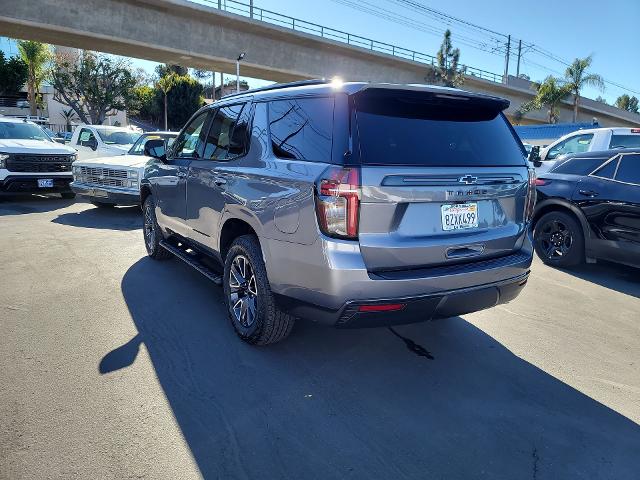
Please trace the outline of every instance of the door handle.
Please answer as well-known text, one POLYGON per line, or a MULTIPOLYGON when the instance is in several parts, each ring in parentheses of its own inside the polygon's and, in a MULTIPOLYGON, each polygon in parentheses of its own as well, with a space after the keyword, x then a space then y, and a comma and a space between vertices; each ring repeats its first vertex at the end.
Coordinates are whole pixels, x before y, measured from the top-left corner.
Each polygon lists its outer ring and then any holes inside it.
POLYGON ((600 194, 598 192, 591 190, 580 190, 577 192, 581 195, 589 197, 596 197, 600 194))
POLYGON ((187 177, 187 173, 179 171, 176 174, 177 177, 182 178, 183 178, 187 177))
POLYGON ((214 177, 214 183, 219 186, 227 184, 227 180, 225 178, 221 177, 214 177))

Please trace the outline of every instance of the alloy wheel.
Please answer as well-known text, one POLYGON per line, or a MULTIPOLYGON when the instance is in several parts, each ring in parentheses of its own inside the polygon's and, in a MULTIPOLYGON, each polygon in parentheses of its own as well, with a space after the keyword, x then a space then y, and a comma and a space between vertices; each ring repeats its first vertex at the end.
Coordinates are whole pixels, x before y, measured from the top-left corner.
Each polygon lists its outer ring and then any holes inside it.
POLYGON ((149 251, 153 251, 155 243, 155 224, 153 216, 153 205, 149 202, 145 205, 144 216, 144 226, 143 224, 145 242, 147 247, 149 251))
POLYGON ((573 236, 570 229, 560 220, 555 219, 547 222, 540 228, 539 241, 542 249, 548 258, 558 258, 566 256, 569 252, 573 244, 573 236))
POLYGON ((256 278, 251 264, 246 256, 242 255, 238 255, 233 259, 229 273, 229 304, 236 320, 239 324, 246 328, 251 326, 256 322, 258 296, 256 278))

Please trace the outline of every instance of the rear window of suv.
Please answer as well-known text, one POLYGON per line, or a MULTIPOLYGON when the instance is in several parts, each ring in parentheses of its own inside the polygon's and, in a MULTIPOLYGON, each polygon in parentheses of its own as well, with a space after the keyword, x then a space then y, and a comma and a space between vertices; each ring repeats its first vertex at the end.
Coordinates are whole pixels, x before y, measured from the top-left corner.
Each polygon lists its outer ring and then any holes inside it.
POLYGON ((618 135, 613 134, 611 138, 610 145, 610 149, 625 148, 636 148, 640 147, 640 134, 618 135))
POLYGON ((390 92, 377 93, 373 91, 358 94, 354 100, 361 159, 361 163, 372 165, 468 166, 488 166, 525 165, 522 150, 498 105, 485 101, 457 99, 451 96, 390 92))

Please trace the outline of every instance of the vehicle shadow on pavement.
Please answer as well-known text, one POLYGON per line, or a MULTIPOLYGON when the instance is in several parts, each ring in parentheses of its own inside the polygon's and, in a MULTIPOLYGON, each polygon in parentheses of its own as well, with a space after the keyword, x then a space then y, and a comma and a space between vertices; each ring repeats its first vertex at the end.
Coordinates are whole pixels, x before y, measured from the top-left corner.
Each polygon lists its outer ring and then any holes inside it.
POLYGON ((609 289, 640 298, 640 269, 629 266, 601 261, 596 264, 586 264, 580 265, 571 269, 563 269, 564 272, 595 284, 597 284, 609 289))
POLYGON ((15 196, 4 196, 0 197, 0 216, 13 215, 19 215, 35 213, 42 213, 65 208, 74 203, 75 200, 62 199, 57 195, 17 195, 15 196))
POLYGON ((96 229, 121 230, 120 231, 142 229, 142 216, 140 208, 136 206, 130 207, 100 208, 89 205, 88 209, 78 212, 63 213, 51 221, 54 223, 76 227, 96 229))
POLYGON ((457 318, 385 329, 337 330, 299 321, 290 338, 276 345, 260 347, 247 346, 236 337, 227 319, 221 290, 179 261, 157 262, 144 257, 127 271, 120 286, 138 333, 128 343, 105 355, 98 370, 105 374, 134 363, 141 341, 145 346, 182 433, 204 478, 492 478, 636 478, 640 467, 640 426, 513 354, 500 343, 463 319, 457 318), (149 296, 150 278, 153 282, 153 296, 149 296))

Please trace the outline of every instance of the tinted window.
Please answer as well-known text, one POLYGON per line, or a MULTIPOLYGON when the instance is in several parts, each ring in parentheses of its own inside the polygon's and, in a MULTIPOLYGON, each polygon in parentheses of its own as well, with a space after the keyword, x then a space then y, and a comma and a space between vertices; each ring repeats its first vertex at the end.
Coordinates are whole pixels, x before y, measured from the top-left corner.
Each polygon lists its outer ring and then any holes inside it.
POLYGON ((272 148, 275 155, 282 158, 327 162, 331 162, 333 114, 334 102, 333 98, 310 98, 306 99, 295 99, 269 102, 269 122, 272 148))
POLYGON ((172 157, 183 158, 198 157, 197 149, 199 142, 199 137, 206 119, 210 111, 204 111, 191 121, 180 134, 173 145, 172 152, 172 157))
POLYGON ((551 172, 560 174, 583 175, 588 175, 601 165, 606 159, 601 157, 599 158, 578 158, 570 159, 559 164, 552 169, 551 172))
POLYGON ((587 151, 593 138, 593 134, 584 134, 580 135, 577 135, 567 139, 559 143, 549 150, 546 159, 554 159, 561 155, 566 155, 576 153, 583 153, 587 151))
POLYGON ((618 159, 614 159, 606 164, 601 168, 594 173, 594 175, 603 178, 611 179, 614 177, 618 163, 618 159))
POLYGON ((432 166, 460 166, 525 165, 522 148, 495 104, 480 104, 470 100, 446 100, 438 98, 431 100, 431 96, 389 93, 379 94, 373 92, 360 94, 355 99, 357 129, 362 163, 367 164, 417 165, 432 166))
POLYGON ((631 155, 623 155, 620 161, 616 176, 616 180, 623 182, 638 184, 640 185, 640 154, 633 154, 631 155))
POLYGON ((640 147, 640 134, 631 134, 629 135, 612 135, 610 143, 610 148, 635 148, 640 147))
POLYGON ((213 120, 207 138, 203 158, 213 160, 221 160, 230 158, 244 153, 246 134, 246 125, 242 126, 237 122, 243 108, 243 104, 221 107, 217 112, 213 120))

